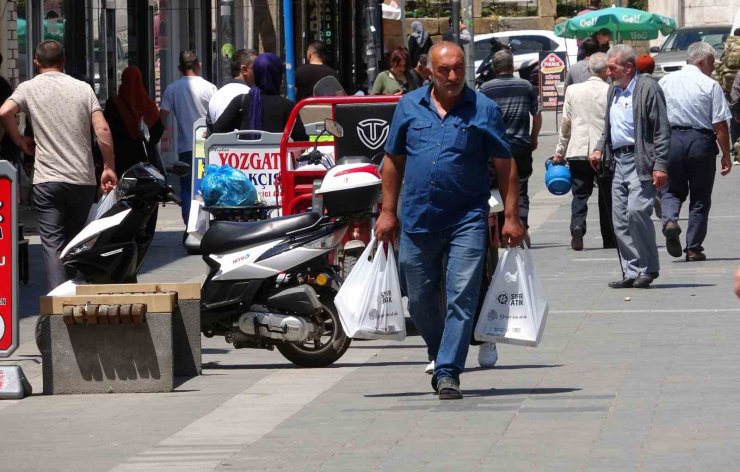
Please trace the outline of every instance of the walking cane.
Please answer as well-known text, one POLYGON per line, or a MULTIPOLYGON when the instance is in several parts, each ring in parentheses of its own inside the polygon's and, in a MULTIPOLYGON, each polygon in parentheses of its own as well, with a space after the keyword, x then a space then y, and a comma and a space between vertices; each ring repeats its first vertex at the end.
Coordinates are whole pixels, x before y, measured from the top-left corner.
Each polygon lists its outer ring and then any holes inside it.
MULTIPOLYGON (((596 175, 597 183, 599 187, 599 198, 610 211, 608 218, 610 228, 615 241, 615 245, 617 252, 621 273, 624 279, 626 275, 623 268, 622 259, 618 243, 616 240, 616 236, 614 232, 613 221, 611 207, 607 205, 607 201, 604 194, 602 185, 602 181, 599 175, 599 173, 597 170, 596 175)), ((606 173, 606 166, 604 162, 602 162, 601 172, 603 177, 606 173)), ((611 191, 610 196, 611 198, 611 191)))

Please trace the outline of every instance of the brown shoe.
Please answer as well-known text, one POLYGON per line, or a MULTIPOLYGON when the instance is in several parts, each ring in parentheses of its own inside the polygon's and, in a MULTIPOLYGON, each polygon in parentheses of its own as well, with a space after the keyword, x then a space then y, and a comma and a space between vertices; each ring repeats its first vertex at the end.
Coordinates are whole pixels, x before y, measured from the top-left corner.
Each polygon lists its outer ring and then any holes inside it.
POLYGON ((689 262, 693 262, 704 261, 706 260, 706 256, 703 252, 699 251, 688 250, 686 254, 686 261, 689 262))

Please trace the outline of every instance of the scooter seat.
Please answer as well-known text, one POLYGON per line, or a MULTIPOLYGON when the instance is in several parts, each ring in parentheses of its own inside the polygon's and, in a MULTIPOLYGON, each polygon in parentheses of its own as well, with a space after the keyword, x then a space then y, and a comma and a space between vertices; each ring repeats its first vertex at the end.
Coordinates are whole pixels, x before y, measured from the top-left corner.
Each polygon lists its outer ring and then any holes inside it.
POLYGON ((239 222, 220 221, 212 222, 210 227, 203 237, 200 247, 203 254, 218 254, 241 248, 255 245, 283 237, 288 233, 311 226, 319 220, 320 214, 313 212, 309 212, 289 216, 273 218, 259 221, 239 222))

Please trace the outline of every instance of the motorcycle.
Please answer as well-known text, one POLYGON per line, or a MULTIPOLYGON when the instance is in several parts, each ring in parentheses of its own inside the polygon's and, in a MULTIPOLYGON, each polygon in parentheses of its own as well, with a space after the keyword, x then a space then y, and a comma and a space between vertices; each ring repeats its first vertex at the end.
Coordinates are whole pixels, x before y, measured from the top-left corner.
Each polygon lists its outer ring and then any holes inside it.
MULTIPOLYGON (((316 193, 322 199, 322 210, 263 220, 242 222, 213 221, 201 242, 202 258, 210 270, 201 289, 201 331, 207 337, 222 336, 237 348, 277 349, 286 358, 299 366, 318 367, 330 365, 346 353, 351 341, 343 331, 333 300, 343 280, 336 267, 330 264, 328 255, 339 246, 352 220, 370 213, 379 198, 380 180, 376 165, 347 163, 338 165, 329 170, 316 193)), ((99 219, 89 224, 62 252, 61 261, 79 272, 78 280, 67 282, 49 294, 69 294, 69 284, 92 283, 96 284, 133 282, 154 234, 149 222, 158 204, 178 201, 173 190, 158 171, 149 164, 139 163, 122 175, 118 190, 120 200, 99 219)), ((340 125, 327 120, 326 127, 338 138, 342 133, 340 125)), ((177 164, 172 172, 182 176, 188 164, 177 164)))
MULTIPOLYGON (((349 274, 370 240, 374 221, 378 213, 376 207, 376 211, 354 216, 351 220, 347 231, 342 241, 337 254, 337 261, 339 261, 340 271, 343 278, 349 274)), ((329 171, 335 167, 353 164, 358 165, 370 166, 378 169, 385 153, 381 152, 370 158, 363 156, 342 156, 337 158, 335 163, 332 158, 320 149, 321 137, 326 133, 336 136, 338 123, 327 119, 329 129, 325 128, 318 137, 314 146, 310 151, 297 158, 298 170, 305 166, 319 166, 329 171)), ((321 200, 316 193, 312 202, 313 211, 322 212, 321 200)), ((318 187, 322 184, 323 180, 317 178, 313 186, 318 187)))

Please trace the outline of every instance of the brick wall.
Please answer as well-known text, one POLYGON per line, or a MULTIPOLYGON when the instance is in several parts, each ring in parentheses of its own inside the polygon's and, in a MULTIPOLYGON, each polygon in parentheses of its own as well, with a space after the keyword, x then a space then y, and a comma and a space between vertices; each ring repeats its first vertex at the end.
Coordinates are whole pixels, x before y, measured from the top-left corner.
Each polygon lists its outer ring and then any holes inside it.
POLYGON ((0 74, 7 78, 13 86, 17 85, 19 76, 18 65, 18 49, 16 0, 0 0, 0 12, 3 14, 0 18, 0 49, 4 58, 0 74))

